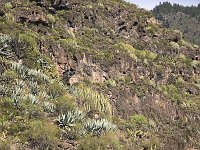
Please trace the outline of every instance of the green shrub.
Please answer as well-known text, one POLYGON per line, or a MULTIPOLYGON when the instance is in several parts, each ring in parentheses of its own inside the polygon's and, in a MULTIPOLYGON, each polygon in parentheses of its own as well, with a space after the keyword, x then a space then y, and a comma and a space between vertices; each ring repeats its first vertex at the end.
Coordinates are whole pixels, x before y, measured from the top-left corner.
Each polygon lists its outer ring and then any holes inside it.
POLYGON ((43 119, 44 115, 44 113, 42 107, 38 106, 39 105, 34 105, 29 101, 22 101, 22 104, 21 102, 20 106, 22 110, 22 113, 24 113, 24 116, 29 119, 43 119))
POLYGON ((103 150, 112 149, 119 150, 123 150, 125 149, 123 145, 122 145, 117 137, 114 133, 108 133, 99 137, 95 136, 93 136, 89 135, 84 138, 84 140, 82 140, 78 148, 80 150, 103 150))
POLYGON ((47 91, 48 95, 52 97, 51 98, 55 99, 61 97, 59 96, 63 96, 65 94, 65 90, 63 86, 58 83, 60 82, 54 81, 53 83, 49 84, 47 91))
POLYGON ((11 23, 14 23, 14 15, 13 17, 12 13, 6 13, 5 16, 6 16, 6 20, 11 23))
POLYGON ((148 121, 146 117, 142 115, 135 115, 130 117, 130 122, 129 122, 132 127, 135 128, 140 128, 140 127, 148 125, 148 121))
POLYGON ((59 130, 58 131, 58 127, 52 123, 44 122, 43 122, 39 120, 33 120, 33 121, 29 123, 29 129, 24 133, 23 137, 22 137, 24 141, 29 141, 30 145, 33 147, 37 147, 41 149, 44 149, 52 147, 56 144, 59 130))
POLYGON ((18 78, 18 75, 16 74, 17 73, 12 70, 8 70, 10 69, 6 70, 3 74, 4 77, 11 82, 18 78))
POLYGON ((26 32, 28 33, 21 33, 13 36, 11 43, 13 51, 17 54, 19 58, 23 58, 23 64, 30 68, 36 68, 37 62, 37 60, 39 60, 41 56, 40 57, 40 53, 37 48, 37 34, 30 32, 26 32))
POLYGON ((54 16, 50 14, 49 15, 48 13, 47 18, 50 24, 54 24, 56 21, 54 16))
POLYGON ((3 136, 5 136, 0 134, 0 149, 3 150, 9 150, 10 148, 10 141, 6 139, 3 139, 3 136))
POLYGON ((4 7, 7 9, 12 9, 13 7, 12 3, 10 2, 6 2, 8 3, 5 3, 4 7))
POLYGON ((129 54, 129 56, 135 60, 137 60, 136 51, 136 50, 137 49, 133 48, 134 47, 129 44, 121 42, 120 42, 116 45, 114 45, 114 47, 119 48, 121 50, 123 50, 129 54))
POLYGON ((19 135, 27 129, 27 127, 26 120, 20 116, 16 116, 13 120, 9 122, 9 124, 6 129, 7 130, 7 134, 10 135, 16 136, 19 135))
POLYGON ((181 102, 184 97, 182 96, 184 95, 181 95, 178 89, 175 85, 170 84, 170 85, 161 86, 161 90, 166 97, 170 99, 171 99, 172 102, 176 102, 177 103, 181 102))
POLYGON ((5 117, 4 120, 7 119, 5 120, 9 119, 13 119, 13 115, 14 116, 18 114, 18 110, 14 107, 13 102, 11 99, 4 97, 6 98, 0 98, 0 117, 5 117), (12 114, 10 113, 11 111, 12 113, 12 114))
POLYGON ((59 41, 62 47, 66 50, 71 50, 69 51, 74 52, 76 50, 78 50, 76 49, 80 47, 78 45, 76 39, 70 38, 68 39, 60 39, 59 41))
POLYGON ((107 86, 112 87, 116 87, 117 85, 116 81, 113 79, 108 79, 106 82, 107 86))
POLYGON ((75 107, 75 100, 72 96, 68 95, 64 95, 60 97, 56 100, 55 104, 56 106, 56 111, 59 113, 65 113, 65 112, 73 110, 75 107))

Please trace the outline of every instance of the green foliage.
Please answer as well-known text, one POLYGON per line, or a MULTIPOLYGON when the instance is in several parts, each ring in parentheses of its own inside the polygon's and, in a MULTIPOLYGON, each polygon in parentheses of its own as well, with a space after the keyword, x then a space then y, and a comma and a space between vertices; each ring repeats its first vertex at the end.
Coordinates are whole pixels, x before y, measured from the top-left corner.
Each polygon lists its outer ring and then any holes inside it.
POLYGON ((156 60, 158 56, 157 54, 146 50, 138 50, 136 53, 136 54, 138 57, 152 61, 156 60))
MULTIPOLYGON (((186 140, 192 147, 199 139, 198 129, 199 99, 198 95, 200 84, 198 77, 199 62, 197 57, 198 53, 198 47, 183 40, 180 32, 160 28, 159 25, 149 23, 148 21, 152 14, 142 9, 138 9, 135 5, 130 5, 122 0, 99 0, 95 3, 91 1, 81 1, 74 5, 64 5, 45 0, 43 4, 35 1, 31 2, 25 0, 21 3, 11 2, 12 6, 3 1, 0 7, 0 31, 11 35, 0 34, 0 70, 1 74, 0 81, 0 149, 20 148, 39 149, 61 149, 68 146, 67 141, 75 143, 72 148, 86 149, 143 149, 147 150, 160 149, 176 149, 170 145, 185 145, 186 140), (61 68, 65 70, 70 66, 76 67, 76 73, 84 77, 89 75, 87 67, 95 70, 97 64, 100 70, 106 73, 104 83, 95 84, 87 79, 83 80, 86 84, 77 83, 69 87, 65 86, 56 72, 61 68), (121 15, 127 29, 117 34, 116 30, 123 22, 113 19, 113 15, 117 18, 121 15), (133 111, 140 112, 149 118, 140 115, 136 115, 124 120, 133 111), (66 53, 64 57, 68 59, 65 63, 58 57, 64 49, 66 53), (25 23, 19 15, 33 14, 25 17, 25 23), (171 106, 169 99, 176 102, 171 106), (38 17, 34 16, 41 16, 40 20, 34 22, 38 17), (178 110, 178 115, 170 115, 178 110), (118 118, 112 123, 113 117, 118 118), (128 145, 123 148, 122 143, 128 145), (164 111, 162 104, 166 106, 164 111), (87 119, 91 117, 99 119, 87 119), (194 124, 190 127, 190 121, 194 124), (136 33, 132 32, 135 27, 136 33), (47 12, 52 13, 45 16, 47 12), (126 72, 121 75, 122 70, 126 72), (159 75, 161 79, 156 80, 159 75), (57 126, 52 123, 57 122, 57 126), (156 122, 159 125, 157 129, 156 122), (72 95, 68 94, 69 90, 72 95)), ((177 16, 181 16, 180 12, 177 16)))
POLYGON ((145 50, 138 50, 134 48, 132 48, 134 47, 130 45, 122 42, 118 43, 118 44, 113 47, 115 47, 119 49, 128 53, 130 57, 134 59, 136 61, 139 59, 137 58, 142 59, 146 59, 152 61, 156 60, 158 56, 156 55, 158 54, 145 50))
POLYGON ((113 79, 108 79, 106 82, 107 86, 112 87, 116 87, 117 85, 116 81, 113 79))
POLYGON ((40 54, 38 50, 37 49, 37 34, 30 32, 26 32, 28 33, 20 33, 12 37, 11 45, 14 52, 17 53, 19 58, 23 58, 24 59, 23 64, 30 68, 36 68, 37 62, 40 58, 40 54))
POLYGON ((61 96, 57 99, 55 103, 57 112, 62 113, 64 113, 72 110, 75 109, 75 101, 74 97, 73 97, 69 95, 64 95, 62 96, 61 96))
POLYGON ((56 21, 55 17, 53 15, 49 14, 48 13, 47 18, 50 24, 54 24, 56 21))
POLYGON ((58 83, 60 82, 55 81, 51 83, 50 83, 47 90, 48 95, 49 95, 54 99, 58 98, 59 97, 64 95, 65 91, 64 87, 60 84, 58 83))
POLYGON ((0 133, 0 149, 2 150, 6 150, 10 149, 10 141, 6 139, 3 138, 6 138, 5 135, 1 135, 0 133))
POLYGON ((144 126, 147 125, 148 125, 148 121, 146 117, 142 115, 135 115, 130 117, 130 122, 128 123, 130 123, 132 127, 136 128, 140 128, 141 127, 144 125, 144 126))
POLYGON ((90 150, 88 149, 103 150, 109 149, 122 150, 126 148, 120 143, 120 142, 116 135, 115 135, 112 133, 108 133, 99 137, 89 135, 83 139, 78 148, 80 150, 90 150))
POLYGON ((10 2, 6 2, 8 3, 5 3, 4 7, 7 9, 12 9, 13 7, 12 3, 10 2))
POLYGON ((14 15, 13 17, 12 13, 6 13, 5 16, 7 21, 11 23, 14 23, 14 15))
POLYGON ((182 101, 184 97, 183 98, 183 94, 182 96, 179 91, 175 85, 168 85, 164 86, 165 85, 161 86, 161 90, 166 97, 172 100, 172 102, 174 102, 178 103, 182 101))
POLYGON ((134 49, 133 46, 130 45, 122 42, 119 43, 113 47, 120 48, 121 50, 125 50, 129 55, 129 56, 135 60, 137 60, 137 57, 135 53, 136 51, 135 47, 134 49))
POLYGON ((170 44, 171 45, 173 49, 178 50, 180 50, 180 47, 178 43, 171 41, 170 44))
POLYGON ((60 42, 62 47, 66 50, 70 50, 71 52, 75 52, 73 51, 77 50, 78 46, 79 47, 77 43, 76 39, 68 38, 70 39, 60 39, 59 42, 60 42))
POLYGON ((43 122, 39 120, 33 120, 33 121, 29 123, 29 129, 24 134, 22 138, 24 138, 24 141, 28 141, 34 145, 34 143, 40 143, 37 145, 40 145, 40 148, 44 148, 53 147, 57 140, 58 135, 58 131, 59 131, 57 127, 53 123, 43 122))
POLYGON ((9 126, 6 126, 5 129, 6 130, 8 135, 12 135, 16 136, 19 135, 27 129, 27 123, 25 119, 24 119, 20 116, 16 116, 15 119, 14 117, 12 122, 10 122, 9 126))
POLYGON ((4 71, 3 76, 7 79, 5 80, 10 80, 11 82, 15 80, 18 76, 19 75, 15 74, 17 73, 12 70, 8 69, 9 70, 5 70, 5 73, 4 71))

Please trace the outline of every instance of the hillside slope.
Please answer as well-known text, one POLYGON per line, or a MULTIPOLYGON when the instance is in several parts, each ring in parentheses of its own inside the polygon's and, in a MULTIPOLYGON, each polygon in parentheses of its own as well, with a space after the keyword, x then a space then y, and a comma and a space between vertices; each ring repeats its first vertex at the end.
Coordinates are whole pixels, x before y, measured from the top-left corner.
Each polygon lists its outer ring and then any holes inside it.
POLYGON ((200 149, 200 79, 200 48, 184 40, 181 32, 163 28, 155 19, 151 13, 121 0, 50 0, 0 0, 0 97, 0 149, 77 149, 86 150, 90 149, 155 150, 179 150, 200 149))
POLYGON ((177 4, 172 4, 168 2, 165 2, 157 6, 153 9, 153 13, 154 13, 158 20, 162 21, 165 26, 165 27, 174 29, 179 30, 183 33, 184 38, 198 45, 200 45, 200 4, 197 6, 190 6, 185 7, 181 5, 177 4))

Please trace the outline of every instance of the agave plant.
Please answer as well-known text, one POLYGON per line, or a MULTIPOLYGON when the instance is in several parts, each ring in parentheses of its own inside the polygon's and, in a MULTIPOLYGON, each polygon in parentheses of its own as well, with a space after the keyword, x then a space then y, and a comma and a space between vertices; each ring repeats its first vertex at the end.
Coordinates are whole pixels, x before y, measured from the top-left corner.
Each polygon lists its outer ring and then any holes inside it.
POLYGON ((7 86, 5 85, 0 85, 0 96, 2 96, 6 95, 7 91, 9 90, 7 86))
POLYGON ((35 105, 33 104, 38 104, 39 102, 36 97, 36 96, 33 95, 33 94, 29 94, 28 93, 27 98, 31 103, 31 104, 35 105))
POLYGON ((49 69, 53 66, 49 65, 49 64, 45 59, 40 59, 37 61, 43 69, 49 69))
POLYGON ((28 69, 21 64, 19 63, 13 63, 12 62, 11 67, 17 74, 19 74, 22 79, 26 79, 27 78, 28 70, 28 69))
POLYGON ((18 106, 19 105, 19 101, 21 98, 21 94, 23 90, 25 83, 24 81, 20 80, 17 84, 12 91, 11 96, 10 96, 13 101, 15 106, 18 106))
POLYGON ((30 81, 29 84, 31 91, 32 94, 37 95, 38 95, 39 91, 39 84, 38 86, 37 82, 30 81))
POLYGON ((85 129, 87 133, 91 133, 96 135, 100 135, 104 132, 109 131, 115 131, 117 128, 117 126, 105 119, 96 120, 92 119, 90 120, 89 120, 85 123, 84 128, 85 129))
POLYGON ((68 89, 71 94, 72 94, 76 97, 80 96, 79 95, 78 90, 73 86, 69 86, 68 89))
POLYGON ((54 104, 46 101, 45 100, 43 105, 44 111, 52 113, 56 111, 55 110, 56 108, 54 104))
POLYGON ((48 100, 52 98, 44 91, 40 91, 38 95, 40 96, 38 97, 42 97, 44 100, 48 100))
POLYGON ((12 53, 12 50, 10 45, 9 44, 11 40, 11 38, 9 36, 5 35, 0 35, 0 55, 7 56, 5 57, 10 57, 12 53))
POLYGON ((81 111, 77 110, 73 111, 70 111, 64 114, 60 114, 62 115, 58 116, 57 121, 59 126, 65 128, 70 129, 68 128, 73 127, 75 122, 79 121, 84 118, 85 114, 81 111))
POLYGON ((19 63, 14 63, 16 62, 12 63, 11 67, 14 71, 18 73, 22 79, 27 79, 33 81, 37 81, 39 79, 42 81, 46 83, 50 83, 51 81, 49 77, 40 70, 30 69, 26 67, 19 63))

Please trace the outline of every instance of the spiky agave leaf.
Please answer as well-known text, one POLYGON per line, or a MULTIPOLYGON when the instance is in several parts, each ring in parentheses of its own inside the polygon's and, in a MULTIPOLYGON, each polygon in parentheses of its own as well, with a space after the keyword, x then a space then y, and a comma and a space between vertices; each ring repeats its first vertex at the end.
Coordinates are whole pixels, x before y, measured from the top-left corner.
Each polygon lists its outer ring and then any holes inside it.
POLYGON ((44 111, 52 113, 56 111, 55 110, 56 108, 54 104, 47 101, 44 101, 43 105, 44 111))
POLYGON ((12 54, 12 50, 10 44, 9 44, 11 40, 11 37, 10 37, 6 35, 0 35, 0 55, 5 56, 8 58, 9 56, 10 58, 12 54))
POLYGON ((84 118, 85 115, 82 111, 78 110, 73 110, 75 111, 70 111, 64 114, 62 114, 59 116, 58 116, 57 120, 58 124, 60 127, 69 128, 75 125, 73 124, 78 121, 79 121, 84 118))
POLYGON ((37 97, 32 94, 28 94, 26 98, 32 103, 30 104, 34 104, 32 105, 36 104, 40 103, 39 102, 37 98, 35 98, 37 97))
POLYGON ((89 120, 85 123, 84 128, 86 131, 86 133, 91 133, 96 135, 100 135, 105 132, 109 131, 113 131, 117 130, 117 126, 105 119, 96 120, 92 119, 89 120))
POLYGON ((29 86, 31 90, 31 93, 35 95, 38 95, 39 93, 39 89, 40 87, 37 82, 30 81, 29 83, 28 81, 29 86))
POLYGON ((50 78, 40 70, 30 69, 26 67, 19 63, 13 62, 11 65, 11 67, 14 71, 18 73, 22 79, 25 79, 33 81, 38 81, 38 79, 39 79, 46 83, 50 83, 52 82, 50 78))

